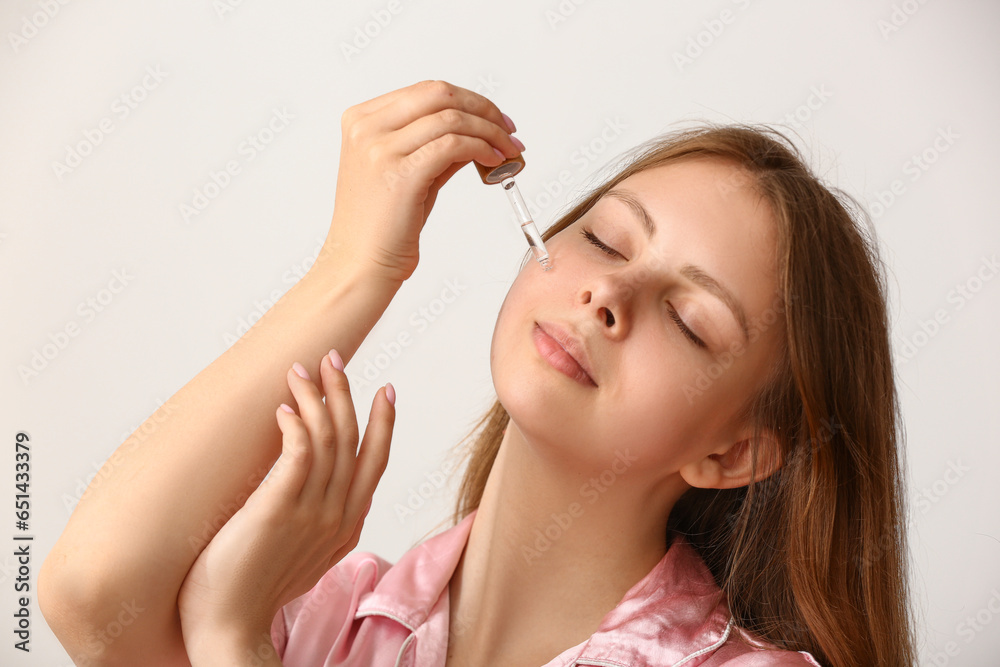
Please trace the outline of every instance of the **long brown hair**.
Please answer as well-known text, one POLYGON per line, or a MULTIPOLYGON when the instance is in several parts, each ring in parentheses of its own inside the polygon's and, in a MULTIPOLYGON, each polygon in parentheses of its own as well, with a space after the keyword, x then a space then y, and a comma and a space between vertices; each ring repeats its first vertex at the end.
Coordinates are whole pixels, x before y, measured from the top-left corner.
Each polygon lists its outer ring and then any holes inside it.
MULTIPOLYGON (((892 366, 884 273, 868 214, 848 193, 824 186, 811 172, 794 143, 770 126, 701 124, 693 128, 674 130, 637 147, 612 168, 613 173, 560 216, 542 235, 547 240, 585 214, 606 192, 633 173, 687 158, 711 157, 739 165, 741 177, 720 187, 751 187, 769 202, 777 223, 779 321, 785 325, 780 360, 741 412, 752 425, 779 435, 783 464, 776 473, 738 489, 691 489, 675 504, 665 528, 665 541, 674 532, 684 535, 704 560, 727 599, 738 625, 783 649, 810 651, 824 666, 843 667, 858 665, 907 666, 914 664, 914 646, 907 574, 906 515, 903 473, 902 428, 892 366)), ((451 521, 455 525, 478 506, 510 416, 496 400, 456 449, 467 463, 451 521)))

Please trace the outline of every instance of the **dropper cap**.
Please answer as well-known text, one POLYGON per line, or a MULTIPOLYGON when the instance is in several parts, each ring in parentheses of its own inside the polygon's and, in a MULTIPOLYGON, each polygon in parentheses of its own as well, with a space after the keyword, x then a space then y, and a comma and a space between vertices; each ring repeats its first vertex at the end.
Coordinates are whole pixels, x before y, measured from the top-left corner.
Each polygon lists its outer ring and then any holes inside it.
POLYGON ((524 168, 525 164, 523 157, 520 155, 508 159, 496 166, 492 167, 486 167, 474 161, 475 166, 479 173, 482 180, 485 184, 494 184, 502 182, 505 179, 514 176, 524 168))

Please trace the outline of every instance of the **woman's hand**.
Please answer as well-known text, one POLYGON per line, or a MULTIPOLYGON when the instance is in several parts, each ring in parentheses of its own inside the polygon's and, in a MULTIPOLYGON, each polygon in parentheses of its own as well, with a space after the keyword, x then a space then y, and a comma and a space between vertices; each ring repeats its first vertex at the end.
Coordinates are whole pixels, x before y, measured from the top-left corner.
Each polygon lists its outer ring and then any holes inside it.
POLYGON ((387 464, 390 442, 395 418, 394 393, 390 384, 376 393, 363 441, 358 451, 359 431, 346 374, 334 367, 332 357, 342 366, 339 355, 333 351, 320 362, 321 387, 297 372, 307 373, 298 363, 286 377, 301 416, 279 407, 275 413, 283 438, 282 452, 267 478, 213 538, 193 564, 179 592, 178 603, 185 646, 194 666, 217 664, 237 646, 244 658, 246 649, 260 659, 265 657, 272 620, 282 606, 311 589, 322 576, 357 545, 373 493, 387 464))
POLYGON ((515 129, 490 100, 469 90, 440 81, 424 81, 348 108, 342 117, 342 142, 333 220, 318 263, 329 261, 363 267, 391 280, 402 282, 411 276, 419 260, 418 239, 440 189, 462 165, 474 160, 491 167, 519 154, 523 147, 507 133, 515 129))

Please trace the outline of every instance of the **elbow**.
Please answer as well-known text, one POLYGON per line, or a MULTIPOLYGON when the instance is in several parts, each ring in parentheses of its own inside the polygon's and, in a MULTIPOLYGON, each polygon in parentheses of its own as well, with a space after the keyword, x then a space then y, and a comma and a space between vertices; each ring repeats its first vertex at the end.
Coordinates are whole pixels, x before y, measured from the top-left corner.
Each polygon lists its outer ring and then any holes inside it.
POLYGON ((60 594, 64 589, 59 584, 60 575, 64 573, 65 557, 54 548, 44 560, 38 573, 36 583, 38 604, 44 618, 49 627, 59 636, 60 630, 65 624, 66 618, 67 600, 65 594, 60 594))
POLYGON ((74 571, 67 556, 59 551, 57 547, 47 556, 39 570, 36 583, 38 604, 46 623, 75 664, 98 665, 110 665, 115 664, 105 645, 96 639, 100 634, 94 624, 100 616, 102 607, 94 589, 87 589, 95 583, 74 571))
POLYGON ((108 570, 86 564, 60 550, 58 543, 44 561, 38 573, 36 590, 39 607, 46 622, 74 663, 91 667, 133 667, 137 665, 156 667, 163 665, 190 667, 181 636, 178 618, 174 612, 164 616, 156 610, 150 611, 145 602, 140 606, 132 596, 123 596, 121 586, 116 584, 121 574, 109 574, 108 570))
POLYGON ((38 573, 36 585, 38 604, 46 623, 72 658, 79 652, 81 640, 87 633, 85 622, 89 615, 84 612, 81 604, 82 600, 73 595, 79 589, 70 582, 71 577, 67 571, 66 556, 54 548, 45 559, 38 573))

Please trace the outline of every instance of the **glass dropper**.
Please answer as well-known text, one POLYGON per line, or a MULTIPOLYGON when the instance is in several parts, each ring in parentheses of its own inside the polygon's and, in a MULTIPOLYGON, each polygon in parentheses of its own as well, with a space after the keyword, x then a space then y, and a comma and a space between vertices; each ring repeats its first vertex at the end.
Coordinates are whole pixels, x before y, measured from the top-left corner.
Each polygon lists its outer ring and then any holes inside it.
POLYGON ((524 200, 519 191, 513 177, 506 177, 501 183, 514 210, 519 225, 527 240, 536 259, 541 265, 543 270, 549 270, 552 265, 543 241, 532 219, 524 200))

